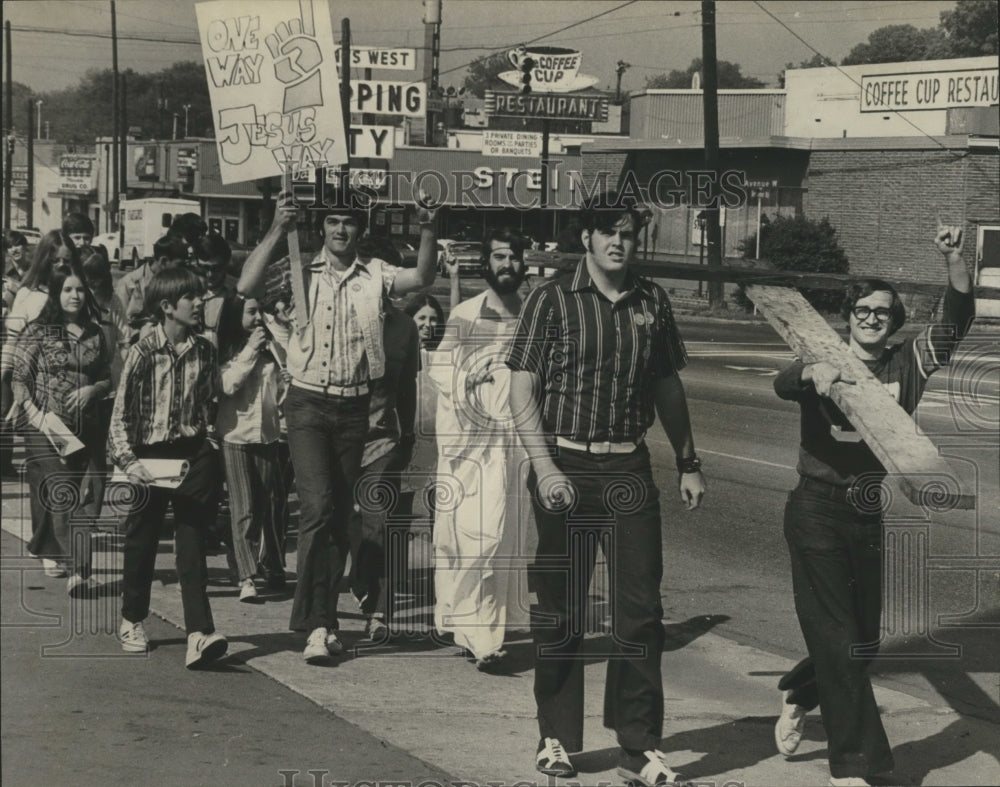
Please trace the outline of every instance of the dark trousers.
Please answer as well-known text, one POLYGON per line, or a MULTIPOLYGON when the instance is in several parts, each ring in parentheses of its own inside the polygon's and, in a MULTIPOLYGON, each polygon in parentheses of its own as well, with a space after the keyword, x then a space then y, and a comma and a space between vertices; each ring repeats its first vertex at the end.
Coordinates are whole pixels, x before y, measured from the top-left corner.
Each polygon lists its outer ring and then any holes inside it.
POLYGON ((289 448, 293 464, 300 507, 297 554, 297 578, 290 624, 291 630, 306 631, 321 627, 338 629, 337 601, 349 551, 349 522, 354 503, 354 488, 359 476, 364 443, 368 428, 369 397, 338 397, 305 390, 291 386, 285 404, 289 448))
POLYGON ((207 592, 207 571, 205 547, 205 534, 215 521, 222 483, 221 465, 217 449, 204 439, 138 448, 135 453, 140 457, 189 459, 190 469, 180 486, 172 490, 151 486, 133 488, 134 503, 126 519, 123 553, 122 614, 126 621, 139 622, 148 617, 151 586, 154 575, 161 530, 168 503, 172 504, 174 517, 176 568, 180 585, 186 633, 213 633, 214 625, 207 592))
POLYGON ((29 427, 24 433, 26 456, 26 477, 28 481, 32 531, 27 550, 33 555, 57 560, 85 578, 90 574, 90 550, 81 544, 75 548, 71 525, 72 515, 79 510, 82 496, 81 489, 90 458, 88 449, 82 450, 62 459, 42 433, 29 427))
POLYGON ((835 777, 866 777, 893 769, 893 758, 875 700, 867 669, 879 641, 882 591, 882 526, 879 514, 861 514, 846 499, 843 491, 806 481, 788 495, 783 526, 790 553, 796 612, 810 656, 780 680, 779 689, 792 691, 787 701, 811 709, 819 705, 827 735, 830 772, 835 777))
POLYGON ((278 462, 278 442, 266 444, 262 443, 240 444, 224 442, 222 447, 231 518, 231 533, 238 573, 241 580, 253 577, 257 571, 258 561, 263 567, 283 565, 283 538, 279 538, 277 528, 279 510, 286 495, 278 462))
POLYGON ((604 725, 616 731, 619 744, 624 748, 644 750, 658 747, 662 733, 664 704, 660 661, 664 643, 663 614, 659 590, 662 573, 661 525, 658 492, 653 483, 648 450, 643 445, 630 454, 593 455, 561 448, 555 463, 574 485, 578 498, 569 513, 551 513, 539 504, 535 492, 537 480, 533 471, 528 478, 538 533, 538 548, 528 577, 539 601, 530 621, 536 651, 535 696, 541 737, 557 737, 568 751, 581 751, 583 735, 584 657, 579 652, 585 632, 589 590, 598 541, 608 562, 613 633, 605 686, 604 725))

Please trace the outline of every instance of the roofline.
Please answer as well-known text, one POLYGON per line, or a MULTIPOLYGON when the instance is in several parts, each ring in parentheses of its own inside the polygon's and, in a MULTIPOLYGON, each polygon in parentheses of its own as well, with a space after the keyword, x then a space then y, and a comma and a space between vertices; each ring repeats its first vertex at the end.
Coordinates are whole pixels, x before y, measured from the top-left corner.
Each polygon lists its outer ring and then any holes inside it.
MULTIPOLYGON (((790 137, 774 135, 769 137, 720 137, 719 145, 721 149, 766 148, 789 150, 821 151, 834 150, 867 150, 892 149, 896 150, 994 148, 998 147, 998 137, 983 137, 962 134, 916 137, 845 137, 823 138, 790 137)), ((660 141, 650 140, 629 140, 621 143, 611 140, 601 140, 582 146, 582 153, 676 150, 702 150, 705 144, 700 140, 665 140, 660 141)))

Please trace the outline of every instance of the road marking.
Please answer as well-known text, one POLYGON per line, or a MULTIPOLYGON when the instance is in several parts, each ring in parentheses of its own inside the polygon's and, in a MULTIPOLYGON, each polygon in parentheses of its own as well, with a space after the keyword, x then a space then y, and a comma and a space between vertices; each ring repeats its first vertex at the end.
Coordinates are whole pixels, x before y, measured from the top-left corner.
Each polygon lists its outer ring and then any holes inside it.
POLYGON ((774 376, 778 374, 778 370, 769 367, 739 366, 726 364, 725 367, 726 368, 738 371, 745 371, 756 372, 760 376, 774 376))
MULTIPOLYGON (((753 458, 735 455, 703 448, 699 447, 697 450, 698 453, 710 454, 743 462, 748 462, 767 466, 784 470, 796 471, 796 467, 753 458)), ((646 436, 646 442, 668 446, 671 444, 665 439, 654 438, 646 436)))

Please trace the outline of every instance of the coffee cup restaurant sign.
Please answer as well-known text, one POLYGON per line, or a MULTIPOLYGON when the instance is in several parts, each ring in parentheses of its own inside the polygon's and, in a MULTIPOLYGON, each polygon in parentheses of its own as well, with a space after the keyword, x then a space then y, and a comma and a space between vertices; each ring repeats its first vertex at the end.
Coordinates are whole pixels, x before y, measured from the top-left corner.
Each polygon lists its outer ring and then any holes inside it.
POLYGON ((598 77, 580 74, 581 53, 577 50, 563 47, 530 45, 508 51, 508 59, 516 70, 498 73, 498 78, 517 88, 525 84, 524 77, 530 72, 530 86, 532 92, 547 93, 563 93, 581 90, 591 87, 598 82, 598 77))
POLYGON ((598 95, 572 95, 526 94, 492 91, 486 90, 485 95, 485 110, 487 115, 498 116, 577 120, 597 122, 606 122, 608 114, 608 98, 598 95))

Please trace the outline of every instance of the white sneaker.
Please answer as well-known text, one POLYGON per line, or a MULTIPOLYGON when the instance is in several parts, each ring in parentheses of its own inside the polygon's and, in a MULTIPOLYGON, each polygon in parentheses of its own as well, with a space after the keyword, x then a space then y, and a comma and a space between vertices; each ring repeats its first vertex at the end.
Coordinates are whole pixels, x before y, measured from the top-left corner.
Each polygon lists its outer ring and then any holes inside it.
POLYGON ((240 583, 239 602, 251 603, 256 602, 258 595, 253 578, 245 578, 240 583))
POLYGON ((149 647, 149 641, 141 621, 133 623, 123 619, 119 632, 119 639, 122 645, 122 649, 127 652, 136 653, 144 653, 148 651, 149 647))
POLYGON ((330 657, 330 651, 327 649, 326 640, 328 632, 326 628, 316 628, 309 635, 303 654, 304 661, 309 664, 318 664, 327 661, 330 657))
POLYGON ((92 576, 85 579, 79 574, 74 573, 67 581, 67 592, 70 597, 79 599, 88 598, 93 598, 96 594, 97 584, 92 576))
POLYGON ((864 778, 858 777, 831 777, 828 784, 832 787, 870 787, 870 784, 864 778))
POLYGON ((47 558, 43 558, 42 562, 45 576, 52 578, 64 578, 67 576, 67 572, 64 567, 60 565, 57 561, 47 558))
POLYGON ((226 654, 228 647, 228 642, 223 636, 217 633, 206 634, 201 632, 195 632, 188 635, 188 644, 185 665, 187 669, 193 669, 207 664, 220 658, 226 654))
POLYGON ((536 768, 539 772, 548 776, 567 778, 575 776, 577 772, 563 746, 557 738, 545 737, 540 741, 536 757, 536 768))
POLYGON ((788 704, 787 699, 792 692, 784 691, 781 712, 774 728, 775 743, 780 754, 788 758, 797 750, 802 737, 807 709, 795 704, 788 704))

